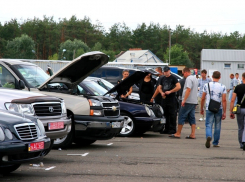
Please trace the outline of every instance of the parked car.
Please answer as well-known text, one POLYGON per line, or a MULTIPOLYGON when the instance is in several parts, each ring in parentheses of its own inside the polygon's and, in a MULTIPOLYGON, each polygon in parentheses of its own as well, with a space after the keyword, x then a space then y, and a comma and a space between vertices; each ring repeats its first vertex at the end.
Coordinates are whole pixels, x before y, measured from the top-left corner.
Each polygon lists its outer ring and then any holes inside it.
MULTIPOLYGON (((43 123, 47 136, 51 139, 51 143, 50 148, 46 150, 46 154, 48 154, 52 148, 53 143, 55 139, 61 137, 65 137, 71 130, 71 119, 67 117, 67 114, 65 105, 64 100, 51 96, 47 96, 43 94, 39 93, 34 93, 26 91, 10 89, 2 87, 0 87, 0 109, 7 110, 15 112, 22 114, 33 116, 39 119, 43 123)), ((2 74, 4 69, 2 66, 2 74)))
POLYGON ((94 79, 88 78, 79 84, 79 90, 85 93, 92 95, 104 95, 111 94, 119 100, 121 116, 125 117, 124 125, 119 135, 122 136, 131 136, 136 133, 141 134, 147 131, 152 130, 157 132, 163 129, 166 121, 163 115, 163 110, 161 106, 157 104, 150 103, 146 104, 142 103, 138 100, 130 99, 122 99, 118 96, 120 95, 141 79, 145 77, 149 73, 146 73, 141 71, 137 71, 126 79, 121 82, 117 85, 113 87, 110 91, 108 91, 97 83, 94 79), (117 91, 116 95, 112 94, 117 91))
POLYGON ((41 68, 34 64, 15 60, 0 60, 0 65, 11 72, 15 80, 16 88, 19 88, 18 83, 23 81, 27 90, 33 92, 40 93, 61 98, 65 101, 68 116, 70 116, 72 120, 72 125, 71 132, 66 136, 58 138, 54 142, 54 147, 67 147, 74 142, 81 145, 87 145, 99 140, 105 140, 110 139, 118 135, 122 129, 124 118, 120 116, 120 108, 117 100, 112 98, 101 96, 93 96, 85 94, 81 95, 78 91, 77 86, 80 82, 97 69, 108 62, 108 57, 103 53, 95 51, 83 54, 68 64, 51 77, 48 76, 41 68))
POLYGON ((46 154, 45 150, 49 150, 51 142, 49 138, 45 134, 45 130, 43 125, 41 121, 34 117, 22 115, 17 113, 8 111, 0 110, 0 174, 6 174, 16 170, 23 163, 42 158, 46 154))

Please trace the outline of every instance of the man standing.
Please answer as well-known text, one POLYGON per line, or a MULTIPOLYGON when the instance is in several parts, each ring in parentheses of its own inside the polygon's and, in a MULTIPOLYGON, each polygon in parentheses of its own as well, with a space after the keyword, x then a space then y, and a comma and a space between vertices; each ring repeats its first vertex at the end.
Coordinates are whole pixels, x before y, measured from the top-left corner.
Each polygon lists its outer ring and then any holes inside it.
MULTIPOLYGON (((204 68, 201 72, 201 77, 198 81, 199 92, 198 93, 198 104, 200 108, 201 103, 201 99, 203 91, 203 88, 205 84, 211 82, 211 79, 206 77, 207 73, 207 72, 204 68)), ((199 121, 201 121, 205 120, 205 110, 203 115, 201 114, 200 113, 200 117, 199 121)))
POLYGON ((151 102, 153 102, 154 99, 156 101, 154 102, 158 104, 161 105, 162 99, 161 95, 158 89, 158 87, 160 83, 162 76, 163 78, 162 68, 160 67, 158 67, 154 70, 159 73, 157 79, 156 77, 157 82, 155 88, 155 92, 152 97, 150 101, 151 102))
POLYGON ((167 66, 165 66, 164 69, 164 77, 161 78, 160 83, 158 87, 160 93, 163 99, 162 100, 162 106, 164 110, 164 114, 166 119, 166 123, 164 132, 162 133, 167 134, 174 134, 176 131, 176 125, 177 107, 177 103, 176 92, 181 88, 179 83, 178 82, 177 78, 174 77, 170 72, 170 68, 167 66))
POLYGON ((178 122, 178 129, 176 133, 169 136, 169 137, 176 138, 180 138, 181 132, 187 117, 191 127, 191 134, 185 138, 188 139, 195 139, 195 130, 196 126, 195 113, 195 108, 197 104, 198 83, 198 82, 195 76, 191 75, 190 69, 188 68, 184 68, 183 70, 183 74, 186 79, 183 91, 182 98, 181 109, 180 107, 178 122))
POLYGON ((234 74, 230 74, 230 80, 231 78, 230 87, 227 91, 229 94, 229 98, 228 99, 230 103, 231 101, 232 95, 234 87, 234 74))
POLYGON ((245 73, 243 73, 242 76, 242 83, 244 84, 241 84, 235 87, 234 94, 233 92, 232 97, 230 105, 230 118, 233 119, 235 118, 235 116, 232 111, 233 111, 234 103, 237 98, 237 100, 241 108, 241 112, 237 114, 238 133, 238 139, 240 146, 241 149, 245 150, 245 131, 244 126, 245 104, 245 73))
MULTIPOLYGON (((235 76, 234 80, 233 91, 235 90, 235 87, 241 83, 241 80, 239 78, 239 73, 236 73, 235 76)), ((234 107, 237 103, 237 97, 234 103, 234 107)), ((233 95, 233 94, 232 93, 232 95, 233 95)))
POLYGON ((226 117, 226 87, 220 83, 217 82, 221 79, 221 75, 219 71, 215 71, 212 76, 213 80, 213 81, 204 85, 201 103, 201 111, 200 109, 201 114, 205 114, 203 108, 205 99, 206 97, 206 123, 205 121, 206 129, 206 142, 205 144, 206 148, 210 148, 210 144, 212 139, 212 128, 214 123, 214 130, 213 139, 214 137, 213 143, 213 147, 221 147, 218 145, 219 143, 221 128, 221 118, 223 121, 226 117), (218 112, 216 113, 213 112, 208 110, 209 105, 210 101, 210 98, 218 102, 222 102, 222 104, 220 104, 220 108, 218 112))

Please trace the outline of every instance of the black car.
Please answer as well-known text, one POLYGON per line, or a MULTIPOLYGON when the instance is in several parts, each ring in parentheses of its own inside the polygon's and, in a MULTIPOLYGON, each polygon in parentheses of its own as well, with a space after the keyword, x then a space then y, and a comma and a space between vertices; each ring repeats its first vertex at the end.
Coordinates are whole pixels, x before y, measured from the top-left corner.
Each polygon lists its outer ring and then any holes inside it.
POLYGON ((46 154, 45 150, 49 148, 51 142, 49 138, 45 134, 45 130, 43 125, 40 120, 30 116, 22 116, 17 113, 0 110, 0 174, 6 174, 16 170, 22 163, 27 162, 41 158, 46 154))
POLYGON ((141 134, 147 131, 152 130, 157 132, 163 129, 165 123, 165 119, 163 115, 163 110, 161 106, 157 104, 149 103, 146 104, 134 99, 123 99, 117 96, 120 95, 126 90, 141 79, 145 77, 149 73, 147 73, 141 71, 137 71, 126 79, 115 86, 109 91, 99 85, 95 78, 90 78, 92 77, 87 78, 82 82, 78 85, 78 89, 84 93, 82 94, 99 95, 110 95, 117 98, 119 100, 120 108, 120 114, 125 117, 123 129, 121 131, 119 135, 122 136, 131 136, 135 133, 141 134))

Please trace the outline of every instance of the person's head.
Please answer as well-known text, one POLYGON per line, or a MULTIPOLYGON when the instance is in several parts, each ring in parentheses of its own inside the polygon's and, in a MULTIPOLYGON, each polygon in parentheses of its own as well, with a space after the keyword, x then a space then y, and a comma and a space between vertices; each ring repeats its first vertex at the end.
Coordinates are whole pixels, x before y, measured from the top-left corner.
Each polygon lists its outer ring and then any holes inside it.
POLYGON ((234 74, 230 74, 230 78, 233 79, 234 78, 234 74))
POLYGON ((151 78, 151 73, 148 73, 145 78, 151 78))
POLYGON ((242 81, 245 85, 245 71, 242 75, 242 81))
POLYGON ((214 71, 212 77, 214 79, 219 80, 221 77, 221 73, 218 71, 214 71))
POLYGON ((185 67, 182 71, 184 79, 185 78, 186 78, 191 74, 190 69, 186 67, 186 69, 185 67))
POLYGON ((201 72, 201 75, 202 79, 206 79, 207 72, 204 68, 201 72))
POLYGON ((169 77, 171 74, 170 67, 166 66, 163 68, 164 74, 164 76, 169 77))
POLYGON ((239 77, 239 73, 236 73, 235 76, 237 80, 239 77))
POLYGON ((197 74, 196 76, 197 80, 199 77, 197 74))
POLYGON ((164 74, 162 72, 162 68, 161 67, 157 67, 156 69, 155 67, 155 71, 159 73, 158 76, 164 74))
POLYGON ((129 75, 129 70, 123 70, 122 74, 123 78, 124 79, 128 77, 129 75))

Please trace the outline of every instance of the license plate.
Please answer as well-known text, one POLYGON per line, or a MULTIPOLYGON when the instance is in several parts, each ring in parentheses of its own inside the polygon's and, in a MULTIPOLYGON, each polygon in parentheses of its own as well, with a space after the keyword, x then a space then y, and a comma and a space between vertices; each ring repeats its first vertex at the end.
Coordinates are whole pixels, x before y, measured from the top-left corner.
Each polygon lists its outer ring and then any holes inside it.
POLYGON ((28 151, 35 151, 44 149, 44 142, 35 142, 37 143, 32 143, 28 144, 28 151))
POLYGON ((49 130, 62 129, 64 128, 64 122, 52 122, 54 123, 50 123, 48 124, 48 128, 49 130))
POLYGON ((112 122, 112 128, 120 128, 121 126, 121 122, 112 122))
POLYGON ((166 119, 165 118, 161 118, 160 122, 161 124, 165 124, 166 123, 166 119))

